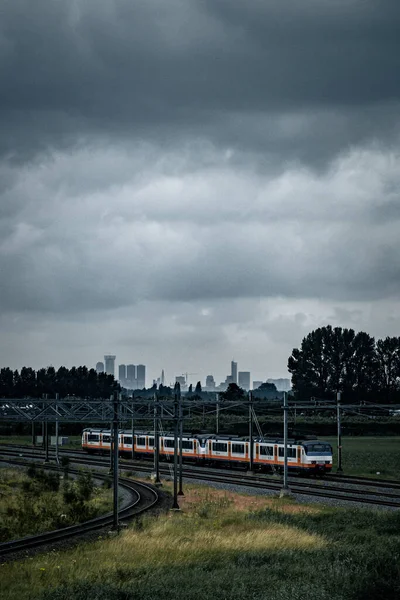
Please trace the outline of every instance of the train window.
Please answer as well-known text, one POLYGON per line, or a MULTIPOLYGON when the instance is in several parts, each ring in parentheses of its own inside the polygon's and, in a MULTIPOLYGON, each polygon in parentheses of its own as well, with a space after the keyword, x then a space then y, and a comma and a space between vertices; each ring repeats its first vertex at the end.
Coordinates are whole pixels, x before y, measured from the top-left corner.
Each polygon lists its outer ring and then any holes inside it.
POLYGON ((225 443, 213 442, 212 446, 212 450, 214 451, 221 452, 227 452, 227 443, 225 443))
POLYGON ((91 442, 98 442, 99 440, 99 434, 88 434, 88 441, 91 442))
POLYGON ((111 441, 111 437, 112 436, 108 435, 103 434, 102 437, 103 444, 104 443, 110 443, 111 441))
POLYGON ((260 456, 266 456, 273 457, 273 446, 264 446, 260 445, 259 448, 260 456))
POLYGON ((148 440, 148 444, 150 447, 154 447, 154 437, 149 437, 148 440))
POLYGON ((164 439, 164 447, 167 448, 174 448, 174 439, 164 439))
POLYGON ((310 444, 312 445, 308 445, 305 447, 307 455, 308 454, 313 453, 325 452, 330 453, 332 452, 330 445, 326 444, 310 444))
POLYGON ((193 442, 189 440, 182 440, 182 448, 186 450, 192 450, 193 448, 193 442))
POLYGON ((146 438, 144 437, 137 437, 136 445, 139 446, 146 446, 146 438))
MULTIPOLYGON (((288 458, 296 458, 296 448, 287 447, 287 454, 288 458)), ((281 447, 279 449, 279 457, 284 457, 284 449, 285 448, 281 447)))
POLYGON ((124 436, 123 441, 124 444, 127 444, 131 445, 132 443, 132 439, 131 435, 130 437, 128 436, 124 436))
POLYGON ((233 453, 240 454, 244 454, 244 444, 232 443, 231 446, 231 452, 233 453))

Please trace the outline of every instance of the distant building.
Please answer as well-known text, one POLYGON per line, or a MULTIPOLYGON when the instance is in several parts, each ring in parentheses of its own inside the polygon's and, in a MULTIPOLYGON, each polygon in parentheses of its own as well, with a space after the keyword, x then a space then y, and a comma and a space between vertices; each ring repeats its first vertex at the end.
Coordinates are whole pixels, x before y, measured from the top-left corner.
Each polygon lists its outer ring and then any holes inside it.
POLYGON ((232 378, 231 382, 236 384, 238 383, 237 366, 237 362, 233 361, 231 361, 231 378, 232 378))
POLYGON ((129 383, 129 385, 133 388, 134 385, 136 380, 136 366, 133 364, 129 364, 127 365, 126 374, 126 378, 129 383))
POLYGON ((116 356, 114 355, 105 355, 104 358, 105 368, 105 372, 109 375, 115 376, 115 362, 116 356))
POLYGON ((176 376, 175 379, 175 383, 179 383, 180 385, 181 391, 185 390, 186 388, 186 380, 185 376, 176 376))
POLYGON ((99 373, 104 373, 104 363, 102 362, 97 362, 96 365, 96 372, 99 373))
POLYGON ((119 364, 119 371, 118 369, 119 374, 119 378, 118 376, 119 381, 125 383, 125 381, 127 378, 127 371, 126 366, 125 364, 121 364, 120 366, 119 364))
POLYGON ((278 391, 290 391, 291 387, 291 383, 290 379, 286 378, 279 378, 277 379, 267 379, 268 384, 269 383, 273 383, 276 387, 278 391))
POLYGON ((145 365, 139 364, 141 365, 137 365, 136 369, 137 389, 142 389, 146 387, 146 369, 145 365))
POLYGON ((238 375, 238 383, 239 387, 240 387, 246 391, 250 391, 250 372, 239 372, 238 375))
POLYGON ((165 383, 165 376, 164 369, 162 369, 161 378, 161 383, 164 387, 165 383))
POLYGON ((253 381, 253 390, 255 390, 259 388, 263 383, 263 381, 253 381))
POLYGON ((208 375, 206 378, 206 387, 205 385, 206 391, 212 391, 214 390, 216 386, 215 381, 213 375, 208 375))

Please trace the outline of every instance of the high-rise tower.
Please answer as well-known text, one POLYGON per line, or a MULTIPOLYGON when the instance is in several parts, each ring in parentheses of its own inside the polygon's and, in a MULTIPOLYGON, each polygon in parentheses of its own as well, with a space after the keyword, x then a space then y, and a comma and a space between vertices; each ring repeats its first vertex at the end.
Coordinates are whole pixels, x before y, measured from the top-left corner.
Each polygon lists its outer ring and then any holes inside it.
POLYGON ((231 373, 232 383, 238 384, 238 379, 237 372, 238 374, 237 367, 237 362, 233 361, 231 361, 231 373))
POLYGON ((106 374, 115 376, 115 362, 116 356, 114 355, 106 355, 104 356, 105 370, 106 374))
POLYGON ((137 373, 137 385, 138 389, 142 389, 145 388, 146 382, 145 384, 146 376, 146 369, 145 365, 137 365, 136 371, 137 373))

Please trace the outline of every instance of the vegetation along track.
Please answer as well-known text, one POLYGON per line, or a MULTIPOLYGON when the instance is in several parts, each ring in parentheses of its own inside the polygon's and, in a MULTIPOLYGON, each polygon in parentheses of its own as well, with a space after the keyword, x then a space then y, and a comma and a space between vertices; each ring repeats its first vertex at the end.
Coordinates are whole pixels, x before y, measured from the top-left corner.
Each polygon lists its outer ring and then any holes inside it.
MULTIPOLYGON (((56 530, 3 543, 0 544, 0 556, 41 546, 47 544, 52 544, 79 535, 88 533, 104 527, 108 527, 113 525, 113 513, 111 512, 82 523, 56 530)), ((120 477, 118 485, 128 491, 132 498, 128 505, 118 511, 119 521, 124 521, 139 515, 153 507, 159 501, 159 496, 156 489, 147 484, 120 477)), ((1 461, 21 466, 21 462, 2 456, 1 461)), ((96 471, 95 476, 96 479, 106 479, 107 475, 96 471)), ((79 472, 74 469, 69 469, 69 473, 74 474, 79 472)), ((45 465, 45 467, 54 470, 54 465, 45 465)))
MULTIPOLYGON (((290 488, 292 493, 347 502, 356 502, 360 504, 400 508, 400 482, 388 482, 365 478, 335 477, 331 482, 329 474, 326 479, 300 481, 299 478, 290 478, 290 488), (339 480, 341 485, 335 485, 339 480)), ((279 492, 282 487, 282 479, 277 480, 263 474, 256 475, 246 474, 242 471, 226 470, 191 466, 184 463, 184 477, 205 482, 234 485, 249 488, 269 490, 279 492)), ((72 462, 92 466, 105 467, 109 465, 110 459, 98 456, 89 456, 84 453, 75 451, 65 451, 64 456, 69 456, 72 462)), ((148 473, 153 470, 151 463, 145 460, 137 461, 122 459, 120 463, 120 469, 148 473)), ((38 449, 33 451, 25 446, 17 451, 15 448, 1 451, 25 456, 38 459, 38 449)), ((160 474, 171 478, 171 463, 163 462, 160 465, 160 474)), ((44 454, 39 450, 41 459, 44 454)))

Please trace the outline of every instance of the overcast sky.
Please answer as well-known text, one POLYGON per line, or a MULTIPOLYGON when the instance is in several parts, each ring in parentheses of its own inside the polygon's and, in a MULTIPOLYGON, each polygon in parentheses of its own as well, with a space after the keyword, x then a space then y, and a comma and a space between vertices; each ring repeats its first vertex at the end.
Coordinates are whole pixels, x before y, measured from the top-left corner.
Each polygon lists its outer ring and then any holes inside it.
POLYGON ((287 376, 287 358, 310 330, 328 323, 367 331, 374 336, 400 335, 400 111, 400 3, 396 0, 73 0, 2 0, 0 6, 0 365, 14 368, 87 364, 91 367, 107 353, 117 354, 117 362, 146 363, 149 383, 165 368, 167 381, 186 371, 194 382, 212 372, 219 382, 229 371, 232 357, 256 379, 287 376))

